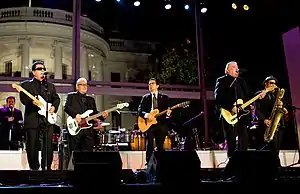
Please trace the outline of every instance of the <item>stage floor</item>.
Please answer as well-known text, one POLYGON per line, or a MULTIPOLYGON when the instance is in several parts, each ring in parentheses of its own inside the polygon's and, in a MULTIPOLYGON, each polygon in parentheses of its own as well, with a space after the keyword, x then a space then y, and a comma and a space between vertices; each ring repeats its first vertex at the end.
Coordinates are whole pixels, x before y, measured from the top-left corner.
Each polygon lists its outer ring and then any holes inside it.
MULTIPOLYGON (((26 153, 25 151, 0 151, 0 170, 29 170, 26 153)), ((213 150, 211 151, 196 151, 199 157, 201 162, 201 168, 224 168, 228 161, 226 151, 213 150)), ((143 169, 145 166, 145 151, 120 151, 121 156, 123 164, 123 169, 132 169, 134 172, 138 169, 143 169)), ((297 162, 299 157, 298 150, 281 150, 280 153, 281 166, 283 167, 291 165, 297 162)), ((52 165, 52 170, 57 170, 58 168, 59 161, 57 152, 54 152, 54 157, 52 165)))

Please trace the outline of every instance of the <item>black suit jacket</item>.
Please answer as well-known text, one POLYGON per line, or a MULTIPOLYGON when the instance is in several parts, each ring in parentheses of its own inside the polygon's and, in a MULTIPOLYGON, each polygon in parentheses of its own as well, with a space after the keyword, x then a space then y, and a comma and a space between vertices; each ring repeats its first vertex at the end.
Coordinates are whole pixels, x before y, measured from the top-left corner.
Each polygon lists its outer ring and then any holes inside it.
POLYGON ((1 128, 0 130, 6 130, 10 129, 10 128, 13 123, 13 127, 16 128, 20 129, 22 124, 23 120, 22 112, 18 109, 14 108, 12 112, 7 106, 5 107, 0 109, 0 124, 1 128), (8 119, 8 117, 14 117, 14 121, 13 122, 9 122, 8 119))
MULTIPOLYGON (((67 96, 64 108, 64 110, 67 114, 73 118, 75 118, 77 114, 81 114, 88 110, 92 110, 94 111, 90 114, 93 115, 99 113, 97 109, 95 101, 93 97, 86 95, 86 100, 84 103, 82 100, 82 94, 81 94, 78 92, 72 92, 67 95, 67 96)), ((99 120, 104 120, 103 116, 101 116, 97 118, 101 119, 99 120)), ((95 121, 91 121, 92 123, 95 121)))
POLYGON ((214 92, 214 95, 218 108, 223 108, 227 110, 232 110, 233 106, 237 99, 241 99, 245 102, 249 100, 249 89, 247 84, 245 80, 241 78, 237 78, 234 82, 234 78, 228 75, 226 75, 221 77, 217 78, 214 92), (235 89, 236 87, 236 91, 235 93, 235 89))
MULTIPOLYGON (((21 92, 20 93, 20 99, 23 105, 25 105, 24 122, 24 129, 34 128, 37 129, 39 128, 41 123, 45 123, 46 121, 45 117, 38 114, 39 108, 33 104, 33 100, 26 95, 25 93, 21 92)), ((21 83, 21 86, 28 92, 34 96, 40 95, 41 96, 49 103, 51 103, 55 108, 55 112, 57 112, 60 103, 60 99, 56 91, 55 87, 53 83, 47 82, 48 94, 47 96, 44 92, 43 95, 36 86, 37 80, 33 78, 32 80, 28 80, 21 83)), ((49 125, 51 123, 47 122, 48 126, 49 125)))
MULTIPOLYGON (((150 113, 152 106, 152 97, 151 93, 148 93, 143 96, 138 108, 138 112, 139 116, 144 117, 146 113, 150 113)), ((158 93, 157 101, 158 107, 159 112, 166 110, 169 108, 169 98, 168 96, 164 94, 158 93)), ((166 121, 166 115, 162 115, 161 117, 157 118, 158 123, 159 122, 166 121)))

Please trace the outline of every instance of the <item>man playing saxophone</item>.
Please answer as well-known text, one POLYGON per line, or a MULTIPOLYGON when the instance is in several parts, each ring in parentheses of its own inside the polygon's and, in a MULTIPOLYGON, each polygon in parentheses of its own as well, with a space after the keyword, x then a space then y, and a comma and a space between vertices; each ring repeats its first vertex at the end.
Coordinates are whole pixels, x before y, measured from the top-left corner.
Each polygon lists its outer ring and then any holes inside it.
POLYGON ((285 126, 284 125, 283 115, 286 114, 286 110, 283 106, 282 100, 284 93, 284 89, 278 89, 277 84, 278 80, 272 76, 268 76, 263 82, 264 88, 266 89, 270 87, 276 88, 262 96, 261 99, 255 102, 256 110, 256 114, 258 118, 259 122, 258 124, 259 130, 257 139, 260 149, 269 150, 274 151, 277 155, 279 154, 280 146, 282 135, 282 130, 285 126))

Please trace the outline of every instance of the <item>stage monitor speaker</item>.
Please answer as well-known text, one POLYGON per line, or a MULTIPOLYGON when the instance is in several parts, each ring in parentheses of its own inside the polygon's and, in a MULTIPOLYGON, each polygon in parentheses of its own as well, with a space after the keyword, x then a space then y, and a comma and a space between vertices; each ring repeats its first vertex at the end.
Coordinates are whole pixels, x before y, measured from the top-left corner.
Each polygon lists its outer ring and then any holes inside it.
POLYGON ((277 176, 278 170, 280 166, 280 160, 278 155, 274 152, 267 150, 250 150, 246 151, 235 151, 232 157, 230 158, 228 163, 225 168, 225 175, 228 177, 235 177, 239 181, 272 181, 277 176))
POLYGON ((164 184, 170 184, 174 185, 178 184, 182 185, 183 184, 198 184, 200 181, 200 173, 201 163, 198 155, 196 151, 164 151, 160 152, 158 151, 154 151, 150 159, 149 163, 147 167, 148 175, 151 181, 164 184))
MULTIPOLYGON (((119 152, 82 152, 74 151, 71 156, 70 163, 73 163, 74 167, 74 171, 73 184, 74 186, 83 187, 97 187, 101 186, 101 187, 109 185, 120 185, 121 180, 122 166, 122 161, 119 152)), ((73 165, 68 165, 71 166, 73 165)))

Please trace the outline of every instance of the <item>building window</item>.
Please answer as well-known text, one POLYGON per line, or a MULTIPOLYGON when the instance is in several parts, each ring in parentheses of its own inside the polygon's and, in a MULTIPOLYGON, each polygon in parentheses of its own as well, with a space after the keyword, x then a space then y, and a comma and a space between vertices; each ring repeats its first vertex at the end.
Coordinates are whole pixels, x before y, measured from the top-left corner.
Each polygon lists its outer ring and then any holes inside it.
POLYGON ((6 72, 4 72, 6 76, 12 76, 12 61, 6 61, 5 63, 4 61, 5 71, 6 72))
MULTIPOLYGON (((117 73, 111 72, 111 82, 120 82, 120 76, 121 78, 120 73, 117 73)), ((113 86, 111 87, 114 88, 119 88, 121 87, 113 86)))

